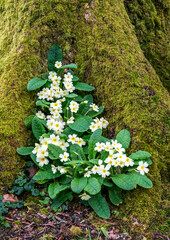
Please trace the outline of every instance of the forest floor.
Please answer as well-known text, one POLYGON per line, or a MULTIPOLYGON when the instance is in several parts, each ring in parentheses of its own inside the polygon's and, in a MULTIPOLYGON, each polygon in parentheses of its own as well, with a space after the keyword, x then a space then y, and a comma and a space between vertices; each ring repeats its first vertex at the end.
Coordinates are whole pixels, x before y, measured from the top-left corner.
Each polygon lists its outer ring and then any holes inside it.
POLYGON ((0 240, 51 240, 55 239, 60 240, 92 240, 121 239, 130 240, 136 239, 147 240, 151 239, 160 240, 169 240, 168 236, 160 233, 162 231, 153 230, 147 231, 145 230, 141 231, 142 227, 145 229, 145 227, 135 219, 132 219, 131 226, 127 227, 127 218, 120 213, 118 208, 113 210, 110 218, 106 220, 98 217, 91 209, 92 208, 81 205, 77 202, 72 202, 67 205, 63 205, 60 211, 56 212, 47 204, 45 207, 31 200, 32 197, 30 197, 23 209, 14 209, 9 211, 7 215, 5 215, 6 219, 10 224, 10 228, 7 228, 0 230, 0 240))

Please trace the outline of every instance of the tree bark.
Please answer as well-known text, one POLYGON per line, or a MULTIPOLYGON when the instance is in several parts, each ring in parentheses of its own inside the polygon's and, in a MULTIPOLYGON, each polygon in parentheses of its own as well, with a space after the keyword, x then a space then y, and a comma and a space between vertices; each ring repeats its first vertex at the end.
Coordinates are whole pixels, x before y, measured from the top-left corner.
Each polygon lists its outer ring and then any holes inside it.
POLYGON ((3 190, 10 186, 24 164, 24 160, 16 154, 16 148, 30 145, 29 134, 24 125, 24 120, 35 106, 34 95, 27 92, 26 87, 29 79, 47 71, 47 65, 46 58, 49 47, 56 42, 62 47, 65 63, 75 62, 78 66, 77 74, 81 80, 91 84, 96 87, 94 94, 96 103, 105 106, 105 116, 110 123, 107 135, 113 139, 116 133, 123 128, 130 130, 132 137, 132 142, 129 153, 135 150, 146 150, 152 154, 153 164, 150 168, 150 177, 154 183, 154 187, 150 190, 138 189, 125 195, 125 202, 122 208, 140 220, 147 223, 156 215, 156 207, 161 201, 162 188, 161 181, 166 172, 167 150, 167 123, 168 93, 162 84, 154 69, 144 55, 122 0, 85 1, 75 0, 47 0, 17 0, 5 0, 0 2, 0 63, 0 83, 0 136, 1 146, 0 150, 1 188, 3 190))

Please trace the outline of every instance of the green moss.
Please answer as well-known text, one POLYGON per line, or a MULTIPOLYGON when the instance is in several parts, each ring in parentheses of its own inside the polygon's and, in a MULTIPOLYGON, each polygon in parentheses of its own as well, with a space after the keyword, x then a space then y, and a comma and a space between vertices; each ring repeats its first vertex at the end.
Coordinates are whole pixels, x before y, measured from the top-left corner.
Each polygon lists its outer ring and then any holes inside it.
POLYGON ((170 71, 169 72, 170 67, 169 62, 169 54, 170 48, 169 50, 168 27, 169 11, 170 9, 167 0, 161 1, 163 0, 155 0, 157 1, 149 0, 125 0, 125 5, 130 18, 133 25, 141 47, 146 57, 150 62, 155 69, 161 80, 164 86, 170 91, 169 77, 170 71))
MULTIPOLYGON (((152 154, 153 165, 150 172, 150 176, 154 184, 153 189, 149 190, 138 189, 125 195, 124 209, 130 214, 147 223, 153 219, 161 200, 162 188, 161 182, 166 174, 167 151, 167 119, 168 95, 155 71, 145 57, 141 49, 133 27, 127 14, 122 0, 88 1, 88 9, 85 1, 71 0, 53 0, 49 1, 37 0, 20 1, 16 4, 15 0, 8 0, 0 2, 0 18, 1 22, 0 33, 0 74, 0 93, 0 127, 1 145, 0 154, 1 158, 0 167, 3 173, 0 177, 1 186, 9 186, 24 164, 23 158, 19 158, 16 153, 16 147, 27 145, 29 134, 25 128, 23 122, 28 113, 34 105, 33 99, 34 95, 27 92, 26 87, 28 80, 35 76, 39 76, 41 72, 46 72, 47 67, 46 58, 47 52, 51 44, 58 42, 63 49, 65 63, 75 61, 78 66, 77 73, 82 81, 88 82, 95 86, 95 102, 105 106, 105 116, 110 122, 110 129, 107 134, 111 137, 115 137, 114 131, 116 133, 123 128, 129 129, 132 135, 132 143, 129 153, 140 149, 148 151, 152 154)), ((150 21, 150 29, 155 22, 150 21)))

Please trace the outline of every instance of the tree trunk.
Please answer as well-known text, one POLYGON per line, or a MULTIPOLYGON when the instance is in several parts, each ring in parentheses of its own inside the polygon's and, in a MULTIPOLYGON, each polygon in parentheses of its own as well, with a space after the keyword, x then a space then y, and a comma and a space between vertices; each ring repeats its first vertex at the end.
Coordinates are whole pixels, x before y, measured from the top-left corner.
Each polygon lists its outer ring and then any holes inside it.
POLYGON ((0 167, 1 171, 0 178, 2 190, 10 186, 24 164, 24 160, 16 154, 16 147, 29 146, 29 134, 24 125, 24 120, 35 106, 34 95, 27 92, 26 87, 29 79, 47 71, 46 55, 49 48, 53 43, 59 43, 63 50, 65 62, 75 62, 78 66, 77 73, 82 81, 86 81, 96 87, 94 94, 96 103, 105 106, 105 117, 111 122, 107 135, 113 138, 117 132, 123 128, 129 129, 133 137, 130 152, 138 149, 145 150, 151 153, 154 164, 150 168, 150 177, 154 183, 154 187, 150 190, 137 189, 137 190, 125 195, 125 203, 122 207, 129 213, 147 223, 156 215, 156 206, 160 203, 162 191, 161 180, 166 170, 167 150, 167 122, 168 94, 155 71, 144 55, 141 49, 133 27, 126 11, 123 1, 119 0, 88 1, 72 0, 45 0, 3 0, 0 4, 0 60, 1 64, 0 69, 0 93, 0 138, 1 142, 0 155, 0 167))

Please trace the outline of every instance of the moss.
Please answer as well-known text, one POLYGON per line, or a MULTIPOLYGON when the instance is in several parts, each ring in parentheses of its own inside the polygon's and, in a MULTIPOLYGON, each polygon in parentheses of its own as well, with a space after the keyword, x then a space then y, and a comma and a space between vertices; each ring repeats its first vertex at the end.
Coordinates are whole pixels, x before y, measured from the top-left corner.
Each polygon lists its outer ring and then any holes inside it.
POLYGON ((73 236, 80 236, 82 234, 82 230, 80 228, 76 226, 72 226, 70 229, 70 234, 73 236))
POLYGON ((155 69, 161 80, 164 86, 170 91, 169 77, 170 71, 169 72, 170 67, 169 62, 169 51, 168 26, 169 13, 170 9, 167 0, 162 1, 158 0, 155 1, 151 0, 145 1, 147 0, 125 0, 125 5, 130 18, 135 30, 138 39, 141 47, 146 57, 150 62, 155 69))
POLYGON ((1 63, 0 71, 1 75, 0 96, 0 122, 1 146, 0 153, 1 159, 0 163, 1 171, 0 182, 8 187, 25 163, 16 153, 16 148, 27 144, 29 135, 22 122, 34 106, 33 99, 34 95, 27 92, 26 87, 28 80, 35 76, 39 76, 41 72, 46 72, 47 65, 46 60, 47 51, 53 43, 58 42, 63 49, 65 63, 75 61, 78 66, 77 73, 82 80, 92 84, 96 87, 95 96, 95 102, 105 106, 105 116, 110 122, 109 136, 114 137, 117 132, 123 128, 129 129, 132 134, 132 143, 129 153, 141 149, 152 153, 153 166, 151 168, 150 176, 154 183, 153 189, 149 190, 138 189, 125 195, 124 210, 148 224, 154 217, 161 200, 162 188, 161 182, 166 174, 167 150, 167 119, 168 95, 154 69, 144 56, 132 25, 127 14, 122 0, 88 1, 88 9, 85 1, 72 0, 52 0, 48 1, 36 0, 20 1, 16 4, 15 0, 8 0, 0 2, 0 18, 1 22, 0 33, 0 59, 1 63))

